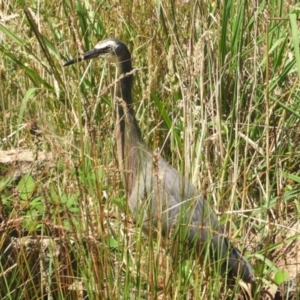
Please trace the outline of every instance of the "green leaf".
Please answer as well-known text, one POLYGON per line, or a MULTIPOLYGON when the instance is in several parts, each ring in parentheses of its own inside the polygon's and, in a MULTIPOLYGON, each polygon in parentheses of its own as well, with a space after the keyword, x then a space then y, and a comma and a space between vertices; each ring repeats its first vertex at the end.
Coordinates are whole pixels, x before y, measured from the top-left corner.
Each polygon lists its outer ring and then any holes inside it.
POLYGON ((0 23, 0 30, 5 34, 12 40, 19 45, 22 46, 26 45, 26 41, 22 39, 17 36, 11 31, 6 27, 0 23))
POLYGON ((42 201, 43 198, 40 196, 37 197, 30 201, 29 205, 30 205, 31 210, 33 209, 37 212, 38 212, 37 214, 39 215, 43 213, 44 213, 44 205, 42 201))
POLYGON ((47 88, 50 90, 48 91, 53 91, 53 89, 49 84, 48 82, 47 82, 41 77, 32 69, 31 69, 23 64, 19 58, 13 54, 8 52, 4 49, 2 44, 0 42, 0 52, 5 56, 9 58, 20 68, 24 70, 27 76, 31 79, 35 86, 39 87, 42 85, 47 88))
POLYGON ((26 93, 21 105, 18 118, 18 125, 20 125, 22 121, 24 113, 24 110, 25 112, 27 106, 27 102, 32 98, 38 88, 30 88, 26 93))
POLYGON ((278 285, 282 284, 283 282, 291 280, 290 279, 290 277, 287 271, 285 270, 279 270, 275 275, 274 282, 278 285))
POLYGON ((78 194, 72 194, 72 195, 68 197, 66 204, 67 208, 71 208, 72 206, 77 205, 78 194))
POLYGON ((17 188, 19 195, 22 200, 29 200, 31 197, 35 189, 35 183, 33 177, 29 174, 25 174, 19 182, 17 188))
POLYGON ((261 261, 263 262, 264 266, 268 266, 273 272, 277 273, 279 270, 273 262, 265 257, 265 256, 258 253, 255 253, 254 256, 255 257, 261 261))
POLYGON ((173 123, 167 112, 165 108, 165 106, 162 101, 160 101, 156 95, 156 94, 153 93, 151 96, 152 100, 153 100, 156 106, 159 110, 162 117, 167 126, 168 129, 172 131, 176 140, 177 144, 181 147, 181 141, 180 137, 174 129, 173 127, 173 123))
POLYGON ((296 175, 287 173, 288 172, 282 172, 282 175, 286 178, 290 179, 298 183, 300 183, 300 177, 296 175))
POLYGON ((299 80, 300 78, 300 60, 299 45, 299 41, 298 34, 299 34, 298 30, 297 19, 297 15, 295 14, 291 14, 289 15, 291 27, 292 33, 292 39, 294 47, 294 52, 297 64, 298 74, 299 80))
POLYGON ((114 204, 118 206, 122 211, 125 211, 126 207, 126 200, 123 196, 122 198, 113 198, 113 200, 112 200, 114 204))
POLYGON ((112 237, 109 237, 108 240, 108 245, 110 248, 114 248, 115 249, 119 247, 119 241, 116 239, 112 237))
POLYGON ((11 177, 7 177, 9 178, 5 178, 5 179, 0 181, 0 192, 6 187, 13 181, 13 178, 11 177))
POLYGON ((278 104, 287 111, 292 114, 299 119, 300 119, 300 114, 291 108, 280 101, 277 101, 278 104))

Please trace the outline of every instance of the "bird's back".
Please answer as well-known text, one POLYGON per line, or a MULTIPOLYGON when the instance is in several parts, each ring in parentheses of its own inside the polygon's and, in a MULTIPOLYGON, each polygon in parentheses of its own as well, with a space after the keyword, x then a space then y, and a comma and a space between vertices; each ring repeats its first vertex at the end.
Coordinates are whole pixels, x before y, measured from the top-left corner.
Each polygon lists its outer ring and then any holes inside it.
POLYGON ((223 226, 221 226, 215 214, 204 197, 202 197, 197 189, 175 169, 161 157, 150 152, 145 145, 141 144, 136 153, 138 153, 138 165, 136 179, 133 184, 133 188, 128 198, 129 206, 137 221, 141 223, 145 232, 156 236, 159 230, 165 238, 173 238, 180 235, 181 242, 184 234, 187 247, 186 251, 193 251, 201 255, 207 250, 211 252, 211 256, 223 261, 225 265, 229 265, 225 269, 231 269, 235 276, 238 274, 247 282, 251 282, 254 277, 252 268, 248 262, 240 253, 229 241, 225 236, 223 226))
POLYGON ((203 234, 200 238, 203 242, 207 241, 209 233, 207 231, 223 233, 223 229, 220 225, 216 216, 206 201, 195 188, 193 184, 186 179, 175 169, 162 158, 159 156, 155 159, 146 148, 140 148, 139 153, 140 158, 139 161, 138 173, 131 193, 129 196, 129 205, 131 210, 135 215, 142 211, 144 214, 143 220, 145 229, 150 226, 155 228, 161 226, 162 233, 166 236, 179 220, 183 223, 188 224, 190 233, 191 241, 198 233, 200 228, 202 228, 203 234))

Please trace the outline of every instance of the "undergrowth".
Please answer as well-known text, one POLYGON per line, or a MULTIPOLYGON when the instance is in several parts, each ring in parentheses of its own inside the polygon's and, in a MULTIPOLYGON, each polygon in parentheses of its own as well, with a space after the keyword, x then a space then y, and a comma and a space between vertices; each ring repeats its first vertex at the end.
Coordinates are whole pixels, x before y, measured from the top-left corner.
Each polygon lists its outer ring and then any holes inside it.
POLYGON ((47 162, 41 166, 36 162, 28 167, 0 164, 0 208, 1 234, 0 299, 211 299, 241 299, 242 295, 251 294, 252 299, 262 299, 264 291, 273 292, 283 281, 293 279, 298 273, 297 251, 300 179, 299 168, 299 89, 300 67, 299 42, 299 5, 289 1, 189 1, 154 1, 147 3, 139 1, 106 1, 7 1, 1 2, 0 21, 0 82, 1 116, 0 145, 2 151, 16 149, 47 153, 47 162), (233 243, 244 253, 255 269, 256 281, 251 288, 241 283, 229 288, 217 272, 209 273, 205 260, 199 265, 192 260, 179 261, 175 267, 159 237, 156 241, 144 236, 128 211, 116 159, 113 132, 115 111, 111 101, 113 92, 113 68, 103 61, 79 64, 71 68, 63 68, 64 61, 90 50, 98 41, 108 37, 116 37, 127 44, 132 53, 135 70, 133 92, 136 115, 144 138, 150 149, 160 152, 165 159, 198 187, 218 215, 233 243))

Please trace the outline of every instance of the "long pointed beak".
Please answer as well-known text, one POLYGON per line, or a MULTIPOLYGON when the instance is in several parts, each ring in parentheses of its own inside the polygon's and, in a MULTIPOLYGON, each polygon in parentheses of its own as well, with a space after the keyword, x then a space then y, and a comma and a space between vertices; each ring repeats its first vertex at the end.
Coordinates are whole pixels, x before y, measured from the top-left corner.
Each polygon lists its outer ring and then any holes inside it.
POLYGON ((95 48, 91 50, 83 54, 83 55, 76 58, 70 60, 63 65, 64 67, 67 66, 74 64, 81 61, 86 60, 93 59, 99 57, 101 54, 106 53, 102 50, 104 49, 97 49, 95 48))

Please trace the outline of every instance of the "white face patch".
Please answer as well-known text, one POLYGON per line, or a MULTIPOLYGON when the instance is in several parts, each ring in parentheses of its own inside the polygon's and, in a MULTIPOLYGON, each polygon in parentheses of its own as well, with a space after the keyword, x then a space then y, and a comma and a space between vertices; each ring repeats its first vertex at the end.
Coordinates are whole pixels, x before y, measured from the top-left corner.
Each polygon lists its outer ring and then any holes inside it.
POLYGON ((113 63, 117 63, 118 62, 118 58, 117 57, 114 53, 114 49, 116 49, 118 45, 117 45, 116 41, 108 39, 100 42, 93 48, 98 49, 109 47, 111 47, 111 52, 101 55, 103 57, 113 63))
POLYGON ((105 48, 109 46, 113 49, 117 47, 117 43, 113 40, 105 40, 100 42, 93 48, 98 49, 105 48))

